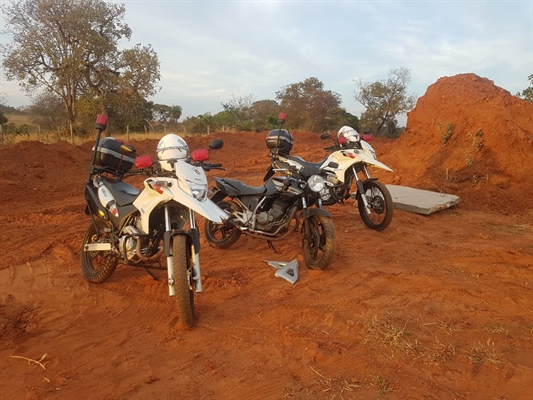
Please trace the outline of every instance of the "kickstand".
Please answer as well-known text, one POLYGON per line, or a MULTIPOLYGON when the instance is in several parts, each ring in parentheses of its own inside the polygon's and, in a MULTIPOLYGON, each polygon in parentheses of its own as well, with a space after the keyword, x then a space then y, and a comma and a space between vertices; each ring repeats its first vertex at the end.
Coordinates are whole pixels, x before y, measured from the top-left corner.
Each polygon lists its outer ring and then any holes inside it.
POLYGON ((145 268, 146 272, 153 277, 154 280, 159 281, 159 278, 151 271, 147 268, 145 268))
POLYGON ((281 254, 281 252, 280 252, 276 249, 274 245, 271 241, 267 241, 269 247, 277 254, 281 254))

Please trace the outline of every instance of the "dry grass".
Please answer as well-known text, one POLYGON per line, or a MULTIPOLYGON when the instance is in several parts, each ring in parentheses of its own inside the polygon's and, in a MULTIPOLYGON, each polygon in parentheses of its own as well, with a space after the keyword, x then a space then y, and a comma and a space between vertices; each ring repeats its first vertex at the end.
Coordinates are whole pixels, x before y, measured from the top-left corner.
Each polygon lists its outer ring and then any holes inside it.
POLYGON ((11 358, 15 358, 22 359, 27 361, 30 366, 31 364, 32 363, 36 364, 38 365, 45 370, 46 370, 46 368, 43 363, 43 362, 47 355, 47 353, 46 353, 38 360, 36 360, 21 356, 8 356, 11 358))
POLYGON ((512 235, 516 235, 520 236, 522 235, 531 233, 533 230, 533 226, 526 224, 503 224, 495 222, 489 221, 485 223, 489 228, 491 230, 495 232, 512 235))
POLYGON ((36 125, 31 121, 32 117, 28 115, 16 114, 4 114, 4 116, 8 119, 8 123, 12 123, 16 125, 21 125, 26 124, 32 126, 34 126, 36 130, 37 129, 37 125, 36 125))
POLYGON ((486 362, 494 364, 499 364, 502 362, 501 359, 502 354, 496 353, 494 343, 489 338, 485 344, 478 342, 470 348, 469 352, 468 357, 472 363, 481 363, 486 362))
MULTIPOLYGON (((89 141, 95 141, 96 135, 83 137, 75 136, 73 138, 62 135, 58 137, 57 133, 51 132, 39 134, 35 133, 16 135, 9 134, 4 136, 4 146, 9 146, 24 141, 38 141, 47 144, 52 144, 62 140, 74 145, 80 145, 89 141)), ((160 132, 156 133, 141 133, 120 134, 112 136, 126 141, 135 140, 147 140, 145 139, 157 140, 161 139, 164 134, 160 132)), ((180 136, 184 137, 197 136, 203 136, 196 134, 192 134, 180 132, 180 136)))
POLYGON ((355 383, 349 383, 347 380, 338 378, 328 378, 323 375, 315 369, 308 364, 308 366, 313 372, 319 376, 318 381, 322 388, 322 391, 330 396, 331 399, 336 398, 337 392, 342 400, 342 397, 343 392, 351 392, 357 388, 362 387, 362 385, 355 383))
POLYGON ((413 340, 409 338, 410 334, 406 331, 407 321, 403 322, 403 326, 396 321, 391 312, 383 316, 375 316, 365 325, 370 338, 365 341, 367 342, 371 340, 376 341, 382 346, 400 350, 406 353, 414 353, 422 349, 422 347, 416 338, 413 340))
POLYGON ((385 379, 377 375, 373 376, 372 375, 373 381, 374 381, 373 386, 377 387, 378 390, 381 396, 389 392, 393 391, 393 390, 390 386, 389 382, 385 379))

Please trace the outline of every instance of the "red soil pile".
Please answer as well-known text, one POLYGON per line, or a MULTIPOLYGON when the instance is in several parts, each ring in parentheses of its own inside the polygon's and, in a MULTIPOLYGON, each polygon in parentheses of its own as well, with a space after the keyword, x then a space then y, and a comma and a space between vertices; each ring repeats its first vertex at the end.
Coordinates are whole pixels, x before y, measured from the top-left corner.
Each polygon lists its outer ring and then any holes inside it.
POLYGON ((473 74, 462 74, 451 77, 443 77, 428 88, 425 94, 419 98, 415 108, 409 113, 405 133, 395 141, 383 160, 397 172, 396 183, 460 195, 468 206, 496 208, 505 213, 530 208, 533 204, 533 104, 512 95, 489 80, 473 74))

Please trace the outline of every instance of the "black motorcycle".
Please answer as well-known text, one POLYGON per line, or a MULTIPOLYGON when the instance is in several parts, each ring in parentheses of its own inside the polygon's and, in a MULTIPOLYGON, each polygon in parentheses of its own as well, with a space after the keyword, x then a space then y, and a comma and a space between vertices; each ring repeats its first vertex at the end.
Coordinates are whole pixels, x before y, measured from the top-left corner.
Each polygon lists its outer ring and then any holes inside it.
MULTIPOLYGON (((228 248, 238 241, 242 233, 251 237, 266 240, 275 249, 272 242, 283 240, 300 228, 303 234, 302 247, 304 261, 310 269, 325 269, 333 260, 335 249, 335 229, 329 212, 319 207, 320 203, 320 193, 324 188, 325 183, 317 166, 296 171, 288 170, 281 171, 270 166, 267 172, 264 185, 257 187, 249 186, 239 180, 224 178, 214 178, 216 183, 211 200, 232 216, 220 224, 207 219, 204 226, 206 239, 211 246, 221 249, 228 248), (277 171, 284 172, 284 176, 274 176, 277 171)), ((292 136, 285 130, 275 130, 267 134, 267 146, 271 151, 284 152, 292 146, 292 136)))

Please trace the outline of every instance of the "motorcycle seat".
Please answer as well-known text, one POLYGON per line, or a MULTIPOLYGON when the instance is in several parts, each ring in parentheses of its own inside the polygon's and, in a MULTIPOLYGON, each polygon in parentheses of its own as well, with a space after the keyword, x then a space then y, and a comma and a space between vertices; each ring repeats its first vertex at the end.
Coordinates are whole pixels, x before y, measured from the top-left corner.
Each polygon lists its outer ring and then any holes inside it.
POLYGON ((322 160, 323 161, 315 162, 309 162, 298 156, 292 156, 288 155, 284 157, 290 160, 292 160, 298 163, 299 163, 305 167, 309 167, 313 168, 315 167, 319 167, 326 161, 327 157, 322 160))
POLYGON ((250 186, 240 181, 234 179, 224 178, 215 178, 215 180, 219 186, 223 186, 224 190, 230 197, 254 195, 271 195, 277 191, 276 185, 267 183, 266 185, 256 187, 254 186, 250 186))
POLYGON ((292 156, 288 155, 284 157, 295 162, 299 164, 303 167, 300 171, 300 174, 307 178, 314 174, 320 174, 320 169, 321 165, 325 162, 327 158, 319 162, 307 162, 302 158, 298 156, 292 156))
POLYGON ((140 193, 140 191, 131 185, 125 182, 119 181, 114 181, 106 180, 105 183, 106 186, 110 191, 118 206, 123 206, 131 204, 137 198, 140 193))

